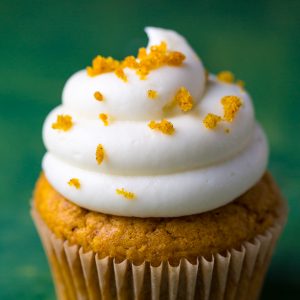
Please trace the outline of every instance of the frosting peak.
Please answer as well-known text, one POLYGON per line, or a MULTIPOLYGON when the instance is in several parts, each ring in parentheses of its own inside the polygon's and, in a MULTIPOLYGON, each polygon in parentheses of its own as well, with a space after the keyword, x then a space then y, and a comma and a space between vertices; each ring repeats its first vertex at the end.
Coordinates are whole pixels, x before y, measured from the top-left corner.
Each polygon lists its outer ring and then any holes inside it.
POLYGON ((71 110, 78 111, 85 117, 91 119, 96 118, 99 110, 99 104, 95 99, 94 92, 100 92, 104 99, 101 104, 101 110, 119 120, 135 121, 164 118, 164 113, 163 108, 172 101, 175 96, 177 89, 183 86, 189 91, 195 102, 199 102, 205 88, 205 70, 200 60, 185 39, 174 31, 149 27, 145 29, 149 39, 149 43, 147 47, 147 54, 151 49, 151 47, 159 45, 163 42, 166 46, 168 51, 175 51, 184 55, 184 60, 180 66, 164 65, 150 71, 145 80, 141 80, 140 76, 136 74, 136 70, 126 67, 122 69, 126 77, 126 81, 122 80, 113 72, 113 68, 118 68, 118 66, 112 66, 111 72, 105 72, 100 75, 91 77, 85 70, 80 71, 73 75, 66 83, 63 93, 63 103, 65 107, 71 110), (156 101, 149 101, 147 90, 155 90, 157 93, 156 101))
POLYGON ((97 57, 90 68, 78 72, 67 81, 63 93, 63 103, 51 112, 44 123, 43 138, 48 152, 43 159, 43 168, 48 181, 65 197, 83 207, 100 212, 118 215, 144 217, 169 217, 200 213, 228 203, 251 187, 262 175, 266 167, 268 152, 265 136, 255 121, 251 98, 245 91, 231 81, 219 79, 211 74, 207 79, 202 63, 185 39, 174 31, 151 27, 146 27, 149 42, 147 48, 141 48, 137 57, 130 56, 120 62, 110 58, 97 57))

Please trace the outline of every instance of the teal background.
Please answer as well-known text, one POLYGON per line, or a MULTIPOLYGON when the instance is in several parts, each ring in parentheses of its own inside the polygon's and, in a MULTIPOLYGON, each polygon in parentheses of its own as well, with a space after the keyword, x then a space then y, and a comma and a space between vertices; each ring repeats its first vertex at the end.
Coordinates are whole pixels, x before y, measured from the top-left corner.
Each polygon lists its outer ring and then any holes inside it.
POLYGON ((231 69, 239 79, 243 79, 254 100, 258 119, 262 124, 269 138, 271 153, 269 167, 288 201, 290 210, 288 223, 279 244, 264 286, 262 299, 299 299, 300 285, 299 233, 300 229, 299 215, 300 211, 299 197, 300 107, 300 50, 300 1, 218 1, 128 1, 15 1, 1 0, 0 5, 0 235, 0 299, 55 299, 47 263, 38 238, 29 215, 29 201, 35 181, 40 171, 40 162, 45 150, 41 138, 41 129, 43 121, 50 109, 59 104, 64 83, 71 74, 87 65, 96 54, 111 55, 117 58, 136 53, 136 49, 146 44, 146 37, 143 31, 145 24, 175 29, 186 37, 200 56, 209 70, 215 72, 225 69, 231 69))

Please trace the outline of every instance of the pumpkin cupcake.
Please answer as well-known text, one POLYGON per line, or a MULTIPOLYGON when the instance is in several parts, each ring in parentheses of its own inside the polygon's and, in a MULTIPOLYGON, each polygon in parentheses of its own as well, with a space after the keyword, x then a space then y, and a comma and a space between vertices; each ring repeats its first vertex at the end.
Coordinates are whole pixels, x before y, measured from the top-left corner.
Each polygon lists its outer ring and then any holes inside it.
POLYGON ((47 254, 52 271, 58 298, 65 299, 257 299, 276 242, 283 226, 286 215, 285 204, 275 183, 267 171, 268 149, 265 135, 255 119, 251 98, 233 74, 227 71, 208 75, 201 61, 185 39, 174 31, 147 27, 149 42, 148 47, 139 49, 137 56, 129 56, 120 61, 98 55, 86 69, 78 72, 67 81, 63 91, 62 103, 49 114, 44 124, 43 137, 47 150, 42 163, 43 172, 37 182, 32 205, 32 214, 47 254))

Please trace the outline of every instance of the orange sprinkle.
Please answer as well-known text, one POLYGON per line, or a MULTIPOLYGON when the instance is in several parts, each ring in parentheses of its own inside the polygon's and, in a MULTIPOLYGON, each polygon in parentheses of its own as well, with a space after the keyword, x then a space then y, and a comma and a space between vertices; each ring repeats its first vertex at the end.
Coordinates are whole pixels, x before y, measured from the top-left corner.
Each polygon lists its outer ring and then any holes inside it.
POLYGON ((189 92, 185 87, 181 87, 176 93, 174 100, 179 106, 182 111, 185 112, 186 112, 192 109, 193 107, 193 102, 194 104, 193 98, 189 92))
POLYGON ((136 197, 136 195, 132 192, 127 191, 123 188, 119 189, 116 189, 116 193, 123 196, 128 199, 131 200, 135 199, 136 197))
POLYGON ((78 178, 73 178, 69 180, 68 184, 71 186, 76 187, 74 188, 79 189, 81 186, 80 182, 78 178))
POLYGON ((166 42, 163 41, 159 44, 161 45, 154 45, 150 47, 150 52, 153 53, 165 53, 167 50, 167 46, 166 42))
POLYGON ((154 99, 157 98, 157 91, 153 90, 151 90, 151 89, 147 91, 147 94, 150 99, 154 99))
POLYGON ((104 126, 108 126, 109 122, 108 124, 108 115, 103 113, 101 113, 100 112, 99 117, 104 124, 104 126))
POLYGON ((159 45, 154 45, 150 47, 150 51, 148 54, 145 48, 140 48, 138 56, 139 61, 138 66, 136 73, 140 76, 140 79, 145 79, 149 72, 165 65, 174 66, 180 66, 185 58, 184 54, 176 51, 167 51, 167 45, 164 41, 159 45))
POLYGON ((102 145, 100 144, 99 144, 96 149, 96 159, 99 165, 101 164, 104 158, 104 149, 102 145))
POLYGON ((97 90, 94 94, 94 98, 99 101, 103 101, 104 98, 102 93, 98 91, 97 90))
POLYGON ((220 116, 210 113, 208 113, 205 118, 204 117, 203 124, 204 124, 206 128, 210 129, 214 129, 217 125, 222 119, 220 116))
POLYGON ((111 72, 115 70, 119 67, 120 63, 120 62, 116 60, 111 57, 108 57, 106 58, 98 55, 98 56, 95 57, 92 62, 92 66, 89 66, 86 68, 88 75, 92 77, 97 75, 109 72, 111 72))
POLYGON ((119 69, 116 69, 114 73, 116 74, 116 76, 123 80, 125 82, 129 81, 128 80, 126 75, 125 74, 123 69, 121 68, 117 68, 119 69))
POLYGON ((184 54, 181 53, 181 52, 173 51, 175 52, 170 52, 166 57, 166 64, 172 66, 180 66, 185 58, 184 54))
POLYGON ((72 118, 70 115, 58 115, 57 118, 56 122, 52 124, 52 128, 55 129, 60 130, 67 131, 71 129, 73 125, 72 118))
POLYGON ((223 119, 229 122, 232 122, 235 116, 242 104, 242 102, 240 98, 236 96, 226 96, 221 99, 221 103, 223 106, 224 114, 223 119))
POLYGON ((232 72, 228 71, 222 71, 217 74, 217 79, 222 82, 229 83, 233 83, 235 79, 234 74, 232 72))
POLYGON ((146 79, 148 74, 149 74, 149 71, 146 66, 140 66, 137 70, 136 72, 137 76, 138 74, 141 80, 145 80, 146 79))
POLYGON ((147 55, 147 51, 146 48, 143 47, 139 49, 138 52, 137 58, 140 60, 144 59, 147 55))
POLYGON ((158 45, 154 45, 150 47, 148 54, 146 48, 140 48, 136 59, 134 56, 127 56, 124 60, 120 61, 114 59, 110 57, 106 58, 101 56, 97 56, 92 62, 92 66, 87 66, 87 72, 89 76, 94 76, 109 72, 115 72, 117 76, 127 82, 127 79, 122 69, 127 67, 135 70, 137 75, 139 75, 141 80, 146 78, 149 72, 165 65, 172 66, 180 66, 185 59, 185 55, 180 52, 176 51, 167 51, 167 44, 164 42, 158 45))
POLYGON ((139 65, 134 56, 127 56, 122 63, 123 66, 126 67, 133 69, 135 69, 139 67, 139 65))
POLYGON ((156 130, 158 130, 165 134, 170 135, 172 135, 173 134, 175 130, 173 124, 170 122, 164 119, 160 122, 150 121, 148 125, 151 129, 156 130))

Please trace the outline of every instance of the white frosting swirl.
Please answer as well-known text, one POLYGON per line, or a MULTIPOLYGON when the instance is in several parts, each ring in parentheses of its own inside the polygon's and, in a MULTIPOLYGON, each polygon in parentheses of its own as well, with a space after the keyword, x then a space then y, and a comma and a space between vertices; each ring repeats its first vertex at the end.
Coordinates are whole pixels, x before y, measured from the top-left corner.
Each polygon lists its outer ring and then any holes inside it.
POLYGON ((124 70, 129 82, 121 81, 113 72, 101 74, 101 76, 89 77, 85 70, 80 71, 73 75, 67 82, 63 92, 63 104, 66 109, 80 112, 81 116, 96 120, 100 111, 108 114, 119 120, 137 121, 141 120, 158 119, 164 117, 163 108, 174 96, 179 87, 184 86, 187 88, 196 101, 200 100, 205 88, 205 74, 203 66, 201 62, 193 50, 187 43, 184 38, 172 31, 148 27, 146 31, 149 37, 148 49, 154 45, 158 45, 162 41, 166 42, 169 50, 182 52, 186 57, 182 66, 178 67, 165 66, 150 72, 146 80, 141 80, 134 70, 126 68, 124 70), (100 90, 105 97, 105 101, 99 106, 93 95, 96 90, 100 90), (158 94, 156 101, 149 101, 147 94, 148 89, 156 90, 158 94))
POLYGON ((243 193, 259 180, 266 168, 268 149, 264 134, 255 121, 251 99, 248 94, 235 85, 220 83, 212 75, 205 86, 205 72, 201 62, 184 38, 172 31, 148 27, 149 47, 163 41, 167 43, 168 49, 182 52, 186 57, 182 66, 178 67, 165 66, 150 72, 146 80, 140 80, 132 69, 124 69, 129 82, 123 82, 112 72, 89 78, 85 71, 78 72, 69 79, 63 91, 63 104, 52 111, 45 121, 43 132, 44 142, 48 151, 43 160, 43 169, 48 180, 62 195, 80 206, 100 212, 118 215, 144 217, 169 217, 200 213, 224 205, 243 193), (167 119, 174 125, 175 133, 169 136, 150 129, 147 125, 151 119, 159 120, 165 117, 163 107, 172 100, 176 92, 183 85, 190 91, 196 104, 192 111, 184 113, 178 110, 167 119), (220 122, 215 130, 208 130, 201 122, 208 113, 222 115, 223 109, 219 99, 228 95, 235 95, 242 99, 243 104, 233 122, 220 122), (52 129, 52 125, 59 114, 70 114, 74 122, 73 128, 66 132, 52 129), (136 200, 126 200, 115 192, 118 187, 136 193, 136 200), (102 144, 106 155, 100 166, 95 159, 95 151, 98 144, 102 144), (114 119, 108 126, 104 126, 98 118, 99 113, 106 113, 114 119), (66 184, 71 178, 79 178, 82 187, 78 190, 66 184), (157 90, 159 97, 151 101, 147 95, 148 89, 157 90), (101 91, 105 98, 103 102, 96 101, 93 95, 95 91, 101 91), (225 133, 225 129, 229 129, 230 133, 225 133))

